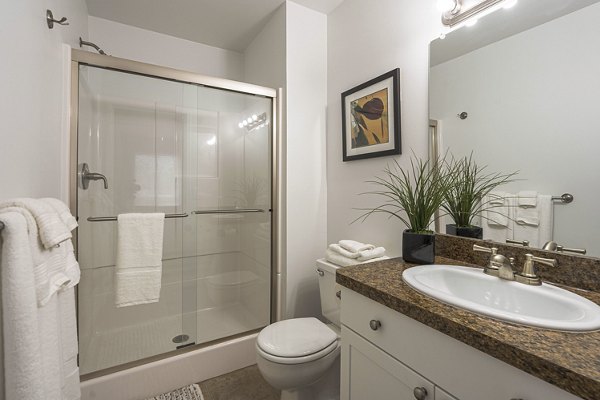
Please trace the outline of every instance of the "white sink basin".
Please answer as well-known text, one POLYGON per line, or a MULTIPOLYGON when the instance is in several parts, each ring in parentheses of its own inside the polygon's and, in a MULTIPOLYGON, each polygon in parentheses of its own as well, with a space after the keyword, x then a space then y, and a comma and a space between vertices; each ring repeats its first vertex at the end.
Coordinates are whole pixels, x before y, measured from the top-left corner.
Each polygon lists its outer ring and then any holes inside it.
POLYGON ((486 275, 481 269, 446 265, 424 265, 407 269, 403 273, 403 280, 413 288, 422 293, 448 304, 497 319, 530 326, 567 331, 588 331, 600 329, 600 306, 576 294, 551 285, 531 286, 486 275))

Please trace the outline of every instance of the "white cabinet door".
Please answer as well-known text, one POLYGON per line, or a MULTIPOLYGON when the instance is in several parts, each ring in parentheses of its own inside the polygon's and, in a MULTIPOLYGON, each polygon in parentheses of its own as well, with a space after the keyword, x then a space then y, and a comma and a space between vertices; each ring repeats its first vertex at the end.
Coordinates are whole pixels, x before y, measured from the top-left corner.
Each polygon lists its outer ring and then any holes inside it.
POLYGON ((420 387, 424 396, 417 399, 422 400, 434 400, 434 385, 430 382, 358 335, 342 325, 342 349, 341 400, 415 400, 414 389, 420 387))
POLYGON ((450 395, 438 387, 435 387, 435 400, 459 400, 454 397, 450 395))

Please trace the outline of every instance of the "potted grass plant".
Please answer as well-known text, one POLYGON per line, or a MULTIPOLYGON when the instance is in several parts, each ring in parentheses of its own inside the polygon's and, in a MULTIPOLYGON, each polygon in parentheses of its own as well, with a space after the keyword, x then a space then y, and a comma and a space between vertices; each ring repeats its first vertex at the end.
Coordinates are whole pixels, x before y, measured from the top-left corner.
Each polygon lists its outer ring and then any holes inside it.
POLYGON ((446 233, 452 235, 482 239, 483 228, 473 223, 478 215, 483 219, 487 218, 484 213, 492 208, 488 195, 500 186, 513 181, 518 172, 514 172, 506 174, 498 173, 491 173, 486 171, 487 166, 480 167, 474 160, 472 155, 457 159, 453 157, 445 164, 445 173, 453 176, 451 185, 445 192, 445 198, 442 204, 442 209, 452 218, 454 224, 446 224, 446 233))
POLYGON ((435 255, 435 240, 434 233, 430 228, 436 212, 441 206, 445 199, 453 178, 450 174, 443 173, 436 167, 444 162, 439 160, 426 161, 413 157, 408 168, 404 170, 396 160, 383 171, 384 175, 367 182, 379 188, 362 194, 375 195, 383 199, 383 203, 374 208, 369 209, 356 220, 363 220, 376 213, 385 213, 391 218, 397 218, 408 228, 403 232, 402 251, 403 259, 407 262, 421 264, 433 263, 435 255))

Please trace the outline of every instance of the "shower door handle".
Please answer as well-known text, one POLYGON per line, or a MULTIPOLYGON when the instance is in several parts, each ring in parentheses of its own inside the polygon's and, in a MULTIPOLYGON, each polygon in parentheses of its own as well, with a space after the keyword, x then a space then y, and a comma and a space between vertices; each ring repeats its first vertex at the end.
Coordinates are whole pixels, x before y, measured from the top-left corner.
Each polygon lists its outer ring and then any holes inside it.
POLYGON ((89 181, 94 180, 102 180, 104 184, 104 189, 108 189, 107 178, 103 174, 97 173, 93 173, 89 171, 89 167, 87 163, 83 163, 80 173, 79 172, 81 184, 83 190, 87 190, 89 187, 89 181))

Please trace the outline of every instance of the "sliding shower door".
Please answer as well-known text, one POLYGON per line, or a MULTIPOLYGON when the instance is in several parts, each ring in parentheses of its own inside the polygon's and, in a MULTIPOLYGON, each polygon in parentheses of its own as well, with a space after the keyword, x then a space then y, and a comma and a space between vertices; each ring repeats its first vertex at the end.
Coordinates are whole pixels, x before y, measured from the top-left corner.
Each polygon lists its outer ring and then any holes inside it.
POLYGON ((83 272, 78 294, 78 310, 81 374, 87 374, 165 354, 184 347, 210 342, 257 329, 269 324, 271 307, 271 159, 272 99, 188 83, 79 64, 78 76, 77 167, 78 171, 77 210, 80 227, 78 231, 78 258, 83 272), (159 301, 124 307, 116 307, 115 284, 115 263, 117 247, 117 215, 125 213, 148 213, 165 212, 161 289, 159 301), (92 175, 81 174, 85 167, 92 175))

